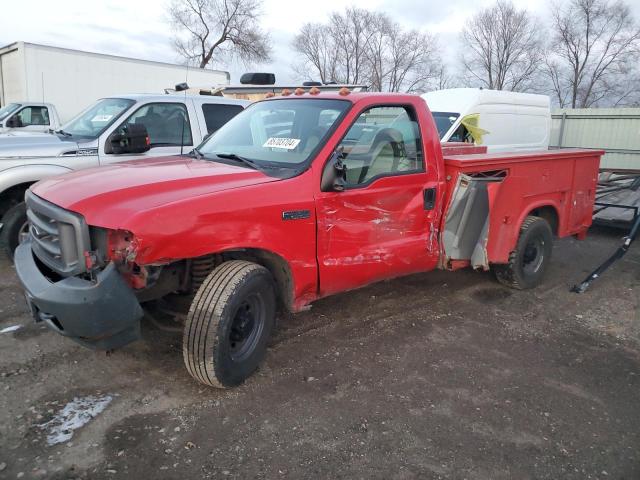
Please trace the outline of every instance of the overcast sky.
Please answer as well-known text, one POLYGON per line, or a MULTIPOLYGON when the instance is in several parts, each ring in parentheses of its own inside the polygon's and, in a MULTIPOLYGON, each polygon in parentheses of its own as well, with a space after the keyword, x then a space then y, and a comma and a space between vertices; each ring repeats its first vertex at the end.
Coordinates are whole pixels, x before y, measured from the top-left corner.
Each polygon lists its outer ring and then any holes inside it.
MULTIPOLYGON (((182 63, 172 47, 172 32, 166 21, 166 0, 104 0, 99 2, 83 0, 32 0, 3 2, 0 24, 0 46, 20 40, 95 52, 177 63, 182 63)), ((438 33, 445 58, 455 58, 459 32, 467 18, 483 7, 492 4, 493 0, 368 0, 310 2, 294 2, 282 0, 263 0, 263 26, 271 34, 274 50, 272 63, 252 66, 251 71, 276 72, 278 84, 294 80, 290 67, 293 54, 289 44, 301 25, 307 22, 326 20, 330 12, 352 5, 384 11, 407 28, 416 28, 438 33)), ((515 0, 516 5, 527 9, 543 18, 547 15, 547 2, 536 0, 515 0)), ((231 66, 222 64, 215 67, 231 71, 231 82, 237 83, 242 72, 248 70, 242 66, 231 66)), ((628 3, 640 12, 640 0, 634 0, 628 3)))

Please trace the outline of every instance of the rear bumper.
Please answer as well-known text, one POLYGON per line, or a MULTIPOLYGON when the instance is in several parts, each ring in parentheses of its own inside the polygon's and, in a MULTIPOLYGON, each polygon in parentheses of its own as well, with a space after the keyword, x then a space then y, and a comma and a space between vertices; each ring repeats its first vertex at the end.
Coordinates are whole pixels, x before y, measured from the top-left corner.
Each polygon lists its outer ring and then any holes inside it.
POLYGON ((140 320, 143 315, 142 309, 132 290, 124 281, 113 264, 109 264, 104 270, 97 274, 95 281, 86 280, 76 277, 68 277, 56 282, 51 282, 40 270, 34 258, 31 248, 31 242, 25 242, 17 248, 14 258, 17 275, 24 288, 29 306, 36 321, 43 321, 53 330, 89 348, 106 350, 121 347, 140 338, 140 320))

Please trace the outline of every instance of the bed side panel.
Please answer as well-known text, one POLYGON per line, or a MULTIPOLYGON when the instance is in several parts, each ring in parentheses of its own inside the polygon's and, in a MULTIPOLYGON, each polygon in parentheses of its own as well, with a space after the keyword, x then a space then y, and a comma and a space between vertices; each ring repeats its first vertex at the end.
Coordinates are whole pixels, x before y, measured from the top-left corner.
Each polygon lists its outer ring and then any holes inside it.
POLYGON ((488 258, 491 263, 507 263, 510 252, 514 249, 518 239, 520 226, 524 220, 533 210, 543 207, 555 208, 559 222, 558 233, 560 237, 574 234, 583 235, 589 225, 593 204, 600 156, 602 152, 581 150, 569 153, 558 151, 557 156, 548 151, 539 156, 531 156, 525 159, 520 156, 491 158, 487 156, 480 162, 471 155, 464 157, 463 162, 458 159, 447 164, 450 186, 459 174, 492 170, 505 169, 508 174, 499 187, 492 191, 490 201, 491 205, 487 251, 488 258))

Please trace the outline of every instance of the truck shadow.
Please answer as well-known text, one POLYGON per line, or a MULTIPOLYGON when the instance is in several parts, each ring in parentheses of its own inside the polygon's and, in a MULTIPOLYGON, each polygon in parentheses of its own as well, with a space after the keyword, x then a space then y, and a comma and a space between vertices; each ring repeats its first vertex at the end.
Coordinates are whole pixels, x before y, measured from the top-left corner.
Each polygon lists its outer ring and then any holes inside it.
MULTIPOLYGON (((604 257, 624 232, 601 227, 594 227, 589 241, 581 242, 571 238, 555 242, 554 255, 544 284, 531 291, 517 291, 499 285, 490 272, 477 272, 467 269, 454 272, 434 271, 376 283, 356 290, 321 299, 313 303, 309 311, 294 314, 282 312, 278 315, 276 329, 271 340, 267 363, 276 351, 279 357, 286 350, 298 348, 289 344, 316 334, 324 336, 328 344, 346 337, 362 335, 376 324, 389 320, 388 325, 402 327, 416 317, 424 317, 431 313, 442 315, 464 311, 467 318, 483 317, 482 308, 490 312, 501 311, 527 322, 535 323, 536 316, 545 317, 539 305, 550 300, 573 301, 582 298, 569 293, 569 287, 582 276, 582 271, 591 269, 585 262, 598 263, 599 259, 593 257, 594 243, 604 257)), ((182 303, 149 307, 143 322, 143 341, 113 354, 126 356, 136 370, 162 366, 172 378, 181 377, 193 383, 184 370, 182 355, 182 324, 189 305, 183 298, 182 303)), ((290 360, 279 359, 277 363, 284 363, 295 370, 297 352, 292 352, 290 360)))
MULTIPOLYGON (((340 328, 339 336, 349 335, 348 331, 361 332, 367 325, 387 317, 395 317, 440 303, 443 297, 450 294, 451 288, 458 292, 481 285, 486 286, 479 295, 483 295, 490 301, 498 301, 509 296, 510 292, 495 284, 489 272, 474 272, 469 270, 452 273, 440 271, 417 274, 401 278, 379 282, 356 290, 321 299, 313 303, 309 311, 297 313, 280 312, 270 344, 271 349, 283 347, 290 340, 302 337, 320 329, 340 328), (455 275, 455 287, 451 287, 452 275, 455 275)), ((182 330, 188 307, 183 298, 172 301, 145 305, 145 316, 142 321, 142 342, 137 342, 112 354, 126 357, 139 369, 162 365, 172 373, 185 374, 182 356, 182 330)))

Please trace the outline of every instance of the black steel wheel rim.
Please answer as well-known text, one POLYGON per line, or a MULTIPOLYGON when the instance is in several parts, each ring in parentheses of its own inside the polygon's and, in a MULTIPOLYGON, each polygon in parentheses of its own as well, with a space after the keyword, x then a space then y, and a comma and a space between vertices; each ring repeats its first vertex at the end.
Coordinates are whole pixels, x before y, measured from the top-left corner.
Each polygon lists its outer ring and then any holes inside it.
POLYGON ((252 294, 241 303, 234 314, 228 338, 228 342, 231 359, 236 362, 240 362, 248 358, 253 352, 260 339, 265 323, 265 312, 264 303, 261 297, 257 294, 252 294))
POLYGON ((529 240, 525 246, 522 258, 522 266, 524 273, 529 275, 537 273, 541 268, 544 258, 544 250, 545 242, 540 236, 529 240))

